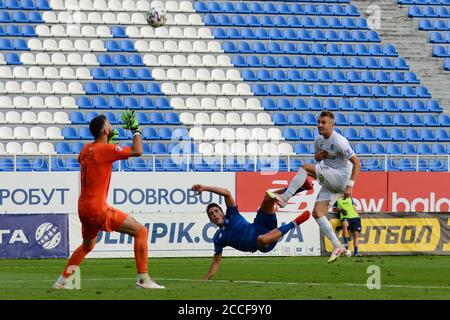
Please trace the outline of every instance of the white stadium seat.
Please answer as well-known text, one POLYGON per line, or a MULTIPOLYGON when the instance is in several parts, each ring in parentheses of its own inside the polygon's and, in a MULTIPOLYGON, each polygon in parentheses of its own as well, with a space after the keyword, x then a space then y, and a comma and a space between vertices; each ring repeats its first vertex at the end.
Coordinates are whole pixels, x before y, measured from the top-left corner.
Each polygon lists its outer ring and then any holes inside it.
POLYGON ((44 154, 49 155, 56 154, 56 151, 54 150, 54 146, 52 143, 48 142, 41 142, 39 145, 39 152, 40 154, 44 154))
POLYGON ((279 140, 283 140, 282 134, 280 129, 278 128, 269 128, 267 131, 267 135, 269 140, 274 140, 278 141, 279 140))
POLYGON ((13 103, 11 98, 7 96, 0 96, 0 108, 2 108, 9 109, 14 108, 13 103))
POLYGON ((30 124, 34 124, 38 123, 38 120, 35 113, 30 111, 26 111, 21 114, 22 121, 23 123, 30 124))
MULTIPOLYGON (((197 105, 197 109, 212 110, 217 110, 218 108, 215 100, 209 97, 204 97, 206 98, 202 98, 200 103, 198 107, 197 105)), ((225 97, 224 99, 226 99, 225 97)))
POLYGON ((16 96, 15 98, 14 96, 13 102, 14 108, 19 109, 28 109, 29 107, 28 103, 28 99, 26 97, 20 96, 16 96))
POLYGON ((291 155, 296 154, 293 151, 292 145, 288 143, 280 143, 278 146, 278 153, 281 155, 291 155))
POLYGON ((53 116, 54 116, 54 122, 58 124, 70 124, 71 122, 68 117, 67 113, 59 111, 57 112, 55 112, 53 116))
POLYGON ((11 154, 23 154, 21 145, 17 142, 8 142, 6 145, 6 153, 11 154))
POLYGON ((37 154, 39 153, 38 148, 38 146, 33 142, 25 142, 22 147, 22 152, 25 154, 37 154))
POLYGON ((61 104, 58 98, 54 96, 49 96, 45 98, 45 107, 48 109, 62 109, 61 104))
MULTIPOLYGON (((60 102, 61 108, 68 109, 74 109, 78 108, 74 97, 66 96, 63 97, 62 97, 60 102)), ((69 83, 68 89, 72 92, 80 89, 80 87, 82 92, 81 84, 74 82, 76 83, 69 83)))
POLYGON ((211 114, 211 122, 212 124, 221 125, 226 125, 227 123, 226 119, 224 114, 216 112, 211 114))
POLYGON ((7 111, 5 115, 5 119, 6 123, 16 124, 18 123, 22 123, 22 121, 21 117, 19 113, 15 111, 7 111))
POLYGON ((200 143, 199 146, 199 152, 204 155, 213 155, 214 153, 214 146, 210 143, 200 143))
POLYGON ((265 130, 261 128, 255 128, 251 129, 251 135, 253 140, 258 140, 267 141, 267 135, 266 130, 265 130))
POLYGON ((187 109, 191 109, 193 110, 200 109, 200 101, 199 99, 194 97, 191 97, 186 99, 185 104, 187 109))
POLYGON ((240 117, 240 115, 234 112, 228 112, 226 115, 226 122, 230 125, 241 125, 242 123, 240 117))
POLYGON ((211 124, 211 122, 210 118, 208 114, 203 112, 198 112, 200 113, 196 113, 195 118, 195 124, 198 125, 206 125, 211 124))
POLYGON ((197 127, 194 127, 189 130, 189 136, 194 140, 202 140, 203 138, 203 131, 202 129, 197 127))
POLYGON ((220 131, 220 135, 222 140, 231 142, 235 140, 235 131, 231 128, 222 128, 220 131))
POLYGON ((53 118, 50 112, 44 111, 42 111, 38 113, 38 122, 42 124, 53 124, 54 122, 53 118))
POLYGON ((43 128, 38 126, 37 126, 30 128, 30 135, 32 139, 39 140, 46 140, 47 138, 47 137, 43 128))
POLYGON ((47 134, 48 139, 62 139, 64 138, 61 133, 60 129, 57 127, 48 127, 46 131, 46 136, 47 134))
POLYGON ((206 86, 202 83, 201 83, 195 82, 197 83, 192 84, 192 93, 196 95, 205 95, 207 94, 207 90, 206 86))
POLYGON ((45 108, 45 106, 43 98, 39 96, 33 96, 29 98, 29 107, 32 108, 36 108, 38 109, 45 108))
POLYGON ((273 125, 273 123, 269 114, 267 113, 258 113, 257 116, 257 122, 262 125, 273 125))
POLYGON ((194 117, 192 113, 188 112, 184 112, 180 114, 180 120, 183 124, 188 125, 194 125, 196 122, 194 117))
POLYGON ((136 3, 136 7, 137 11, 146 12, 150 9, 150 2, 145 0, 140 0, 136 3))
POLYGON ((175 97, 170 99, 170 105, 175 109, 187 109, 186 106, 184 99, 177 97, 175 97))
POLYGON ((9 127, 0 127, 0 139, 9 140, 14 140, 15 138, 13 134, 13 132, 11 128, 9 127))
POLYGON ((252 113, 243 113, 242 116, 242 122, 247 125, 257 125, 258 123, 254 114, 252 113))
POLYGON ((245 128, 237 128, 236 131, 236 139, 239 140, 244 141, 248 140, 252 140, 252 135, 249 129, 245 128))
POLYGON ((26 127, 22 127, 18 126, 20 127, 16 127, 13 129, 14 135, 14 137, 17 139, 29 139, 31 138, 28 130, 26 127))
POLYGON ((221 140, 220 131, 216 128, 206 128, 204 131, 204 138, 205 140, 214 141, 216 140, 219 141, 221 140))

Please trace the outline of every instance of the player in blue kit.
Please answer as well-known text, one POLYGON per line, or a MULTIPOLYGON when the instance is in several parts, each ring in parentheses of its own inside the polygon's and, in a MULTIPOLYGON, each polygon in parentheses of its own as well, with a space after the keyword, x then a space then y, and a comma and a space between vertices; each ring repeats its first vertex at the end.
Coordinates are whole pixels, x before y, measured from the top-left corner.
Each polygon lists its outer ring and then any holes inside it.
MULTIPOLYGON (((275 247, 278 240, 290 230, 309 219, 310 215, 309 211, 304 212, 291 222, 277 228, 277 220, 274 208, 275 200, 266 195, 261 204, 253 223, 248 222, 239 212, 235 201, 229 190, 223 188, 196 184, 191 189, 199 193, 206 191, 214 193, 223 196, 227 207, 226 215, 218 204, 212 202, 208 205, 206 210, 210 221, 219 227, 213 238, 214 246, 214 257, 208 273, 203 279, 208 281, 217 271, 221 262, 222 252, 224 247, 229 246, 244 252, 253 252, 260 251, 265 253, 270 251, 275 247)), ((283 193, 283 190, 278 191, 283 193)))

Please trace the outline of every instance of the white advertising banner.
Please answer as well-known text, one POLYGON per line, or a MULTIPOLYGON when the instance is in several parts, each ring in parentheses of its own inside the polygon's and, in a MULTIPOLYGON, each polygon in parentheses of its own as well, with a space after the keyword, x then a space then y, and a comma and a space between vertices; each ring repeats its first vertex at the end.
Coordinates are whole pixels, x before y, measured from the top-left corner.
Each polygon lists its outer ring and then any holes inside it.
POLYGON ((0 213, 66 213, 76 212, 79 192, 79 172, 0 172, 0 213))
MULTIPOLYGON (((206 213, 163 213, 158 214, 133 214, 134 218, 146 226, 149 231, 149 257, 196 257, 213 256, 214 250, 213 237, 217 229, 215 225, 209 222, 206 213)), ((245 253, 226 246, 223 251, 223 256, 246 256, 251 255, 272 256, 302 256, 307 255, 320 256, 320 236, 318 226, 314 219, 310 219, 298 227, 291 230, 280 240, 276 247, 269 253, 245 253)), ((88 257, 108 258, 115 257, 134 257, 133 237, 115 232, 111 233, 99 232, 97 245, 88 257)), ((77 215, 73 214, 69 216, 69 224, 70 254, 82 243, 81 232, 81 224, 77 215)), ((292 221, 299 213, 277 213, 278 225, 292 221)), ((252 223, 256 213, 246 213, 242 215, 252 223)))
POLYGON ((235 184, 236 182, 235 173, 224 173, 158 172, 154 173, 136 172, 114 172, 112 176, 108 198, 107 200, 108 204, 127 213, 174 213, 203 212, 208 204, 212 202, 223 204, 223 198, 217 195, 207 192, 197 195, 190 188, 195 184, 202 184, 218 186, 229 189, 235 197, 235 184))

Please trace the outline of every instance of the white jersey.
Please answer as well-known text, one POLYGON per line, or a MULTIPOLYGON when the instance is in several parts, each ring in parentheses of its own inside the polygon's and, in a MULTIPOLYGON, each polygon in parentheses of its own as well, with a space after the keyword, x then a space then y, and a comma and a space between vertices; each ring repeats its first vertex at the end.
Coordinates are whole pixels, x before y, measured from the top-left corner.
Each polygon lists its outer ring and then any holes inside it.
POLYGON ((314 145, 315 149, 315 153, 321 151, 325 151, 326 155, 325 159, 321 161, 321 163, 331 168, 338 170, 344 170, 349 173, 353 170, 353 165, 348 159, 352 157, 355 153, 351 147, 347 139, 334 130, 332 134, 329 139, 325 139, 322 135, 318 135, 315 139, 314 145))

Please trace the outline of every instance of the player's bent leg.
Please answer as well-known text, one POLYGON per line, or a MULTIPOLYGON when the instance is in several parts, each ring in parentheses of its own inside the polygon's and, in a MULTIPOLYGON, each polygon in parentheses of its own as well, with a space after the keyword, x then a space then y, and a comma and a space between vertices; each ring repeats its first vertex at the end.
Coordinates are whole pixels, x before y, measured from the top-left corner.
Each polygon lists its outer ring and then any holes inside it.
POLYGON ((146 289, 164 289, 164 286, 157 285, 148 275, 148 232, 145 226, 140 223, 133 218, 129 216, 127 216, 120 226, 117 231, 128 234, 134 237, 134 250, 137 272, 138 276, 137 277, 136 287, 146 289))
MULTIPOLYGON (((302 167, 297 173, 295 177, 291 181, 288 187, 282 195, 270 191, 266 191, 267 196, 272 199, 282 208, 286 206, 290 198, 294 196, 297 193, 306 190, 312 189, 312 182, 308 178, 308 172, 302 167)), ((314 166, 309 163, 307 167, 309 171, 315 172, 314 166)))
POLYGON ((67 280, 72 274, 75 268, 77 268, 81 263, 89 252, 91 252, 95 246, 98 237, 91 239, 85 239, 81 245, 74 251, 69 260, 61 276, 57 280, 51 288, 58 289, 72 289, 67 286, 67 280))
POLYGON ((289 223, 272 230, 264 234, 257 237, 257 241, 258 247, 261 251, 266 252, 260 248, 265 249, 269 247, 269 245, 276 242, 290 230, 296 227, 309 219, 311 215, 309 211, 305 211, 289 223))

